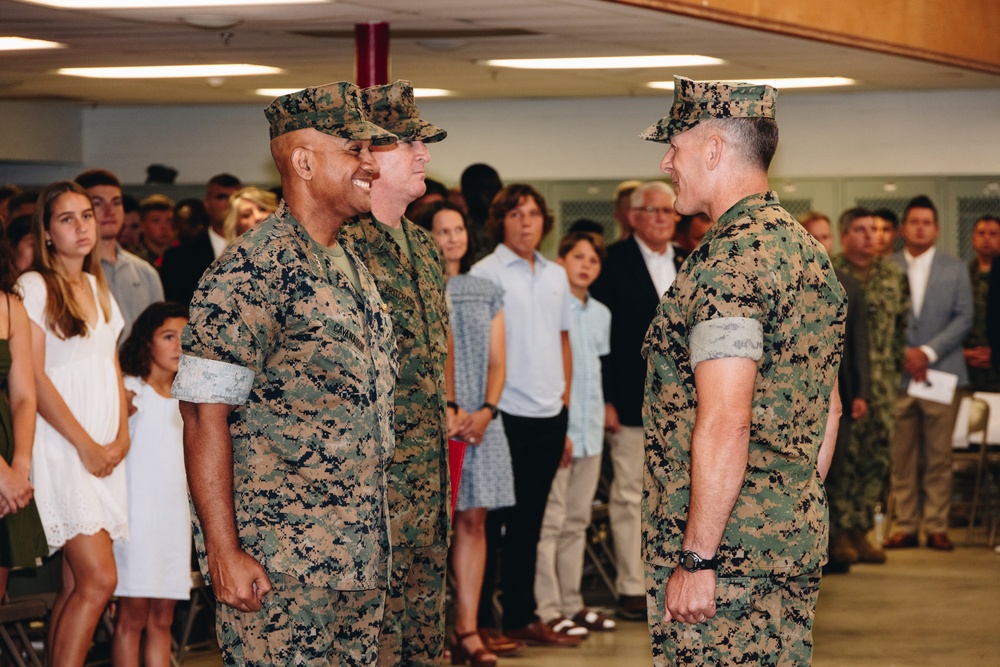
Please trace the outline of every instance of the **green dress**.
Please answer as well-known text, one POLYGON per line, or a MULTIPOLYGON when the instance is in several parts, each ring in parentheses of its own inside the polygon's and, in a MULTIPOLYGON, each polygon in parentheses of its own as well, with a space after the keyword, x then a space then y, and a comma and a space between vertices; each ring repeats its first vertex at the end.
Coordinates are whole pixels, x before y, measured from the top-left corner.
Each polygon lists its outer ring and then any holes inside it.
MULTIPOLYGON (((48 554, 48 548, 43 529, 33 498, 27 506, 12 514, 0 518, 0 567, 36 567, 40 562, 40 558, 48 554)), ((13 422, 7 399, 6 381, 11 365, 11 357, 8 339, 2 339, 0 343, 0 455, 9 465, 12 460, 14 452, 13 422)))

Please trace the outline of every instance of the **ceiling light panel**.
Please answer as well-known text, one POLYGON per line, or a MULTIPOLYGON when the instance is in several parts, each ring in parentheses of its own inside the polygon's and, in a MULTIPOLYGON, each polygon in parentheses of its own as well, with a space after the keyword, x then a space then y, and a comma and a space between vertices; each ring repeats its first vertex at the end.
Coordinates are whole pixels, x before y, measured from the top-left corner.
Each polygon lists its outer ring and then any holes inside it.
MULTIPOLYGON (((726 80, 727 83, 745 83, 757 85, 769 85, 779 89, 820 88, 857 85, 857 81, 851 78, 839 77, 800 77, 794 78, 748 79, 736 79, 726 80)), ((653 81, 646 85, 651 88, 667 90, 673 90, 674 86, 673 81, 653 81)))
POLYGON ((283 2, 279 0, 21 0, 28 3, 63 9, 92 10, 189 8, 258 6, 267 5, 296 4, 321 4, 330 2, 330 0, 292 0, 292 2, 283 2))
POLYGON ((15 36, 0 36, 0 51, 32 50, 43 49, 52 49, 65 48, 65 44, 50 41, 27 38, 15 36))
POLYGON ((716 58, 697 55, 648 55, 646 56, 628 56, 560 58, 512 59, 498 59, 478 61, 482 65, 523 69, 549 69, 572 70, 605 69, 670 68, 697 66, 720 65, 726 62, 716 58))
POLYGON ((245 64, 209 64, 207 65, 159 66, 141 67, 105 67, 83 68, 62 68, 56 71, 62 75, 92 78, 121 79, 190 78, 280 74, 286 70, 273 67, 245 64))

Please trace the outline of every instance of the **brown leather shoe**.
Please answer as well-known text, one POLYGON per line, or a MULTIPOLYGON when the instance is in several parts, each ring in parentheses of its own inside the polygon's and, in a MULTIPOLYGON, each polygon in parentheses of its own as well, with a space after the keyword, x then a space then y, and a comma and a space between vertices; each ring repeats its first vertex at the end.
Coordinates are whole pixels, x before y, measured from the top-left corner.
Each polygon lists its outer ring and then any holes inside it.
POLYGON ((513 639, 520 639, 531 645, 576 647, 580 645, 582 639, 557 633, 539 620, 536 620, 523 628, 506 630, 506 635, 513 639))
POLYGON ((492 653, 500 657, 511 656, 518 654, 525 646, 525 642, 512 639, 504 635, 494 628, 480 628, 479 633, 485 647, 492 653))
POLYGON ((911 548, 920 546, 919 545, 918 535, 900 532, 897 532, 887 539, 884 546, 887 549, 911 548))
POLYGON ((937 534, 927 534, 927 547, 937 550, 950 551, 955 547, 946 533, 939 533, 937 534))

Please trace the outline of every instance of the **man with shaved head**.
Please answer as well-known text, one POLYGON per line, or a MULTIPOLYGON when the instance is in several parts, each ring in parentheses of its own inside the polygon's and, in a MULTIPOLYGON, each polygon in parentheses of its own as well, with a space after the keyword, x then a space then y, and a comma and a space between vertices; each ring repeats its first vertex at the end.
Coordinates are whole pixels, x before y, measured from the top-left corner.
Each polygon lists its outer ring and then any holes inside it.
POLYGON ((393 452, 392 412, 397 353, 390 320, 371 275, 353 253, 338 244, 338 231, 346 219, 371 209, 370 185, 379 168, 369 151, 372 143, 392 143, 396 136, 366 122, 358 87, 344 82, 304 89, 277 99, 264 111, 270 123, 271 147, 285 197, 278 210, 231 245, 201 280, 183 339, 183 354, 172 394, 181 401, 189 484, 199 523, 195 530, 201 565, 218 598, 218 634, 226 665, 285 665, 374 664, 388 581, 390 553, 386 469, 393 452))

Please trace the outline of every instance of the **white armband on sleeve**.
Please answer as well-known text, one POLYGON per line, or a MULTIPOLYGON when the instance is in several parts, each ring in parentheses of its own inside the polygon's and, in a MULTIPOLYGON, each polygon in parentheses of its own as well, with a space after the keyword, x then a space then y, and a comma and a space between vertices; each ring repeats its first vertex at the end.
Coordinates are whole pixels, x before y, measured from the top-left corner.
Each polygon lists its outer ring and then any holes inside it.
POLYGON ((731 317, 708 320, 699 323, 692 329, 689 339, 690 362, 692 370, 702 361, 725 358, 739 357, 759 361, 763 353, 763 329, 761 323, 751 318, 731 317))
POLYGON ((178 370, 171 391, 172 396, 179 400, 195 403, 213 403, 231 405, 242 405, 248 399, 255 375, 254 371, 241 366, 225 362, 186 355, 181 355, 178 370))

